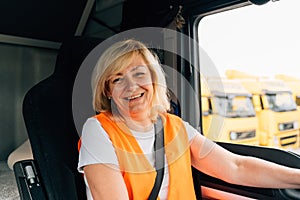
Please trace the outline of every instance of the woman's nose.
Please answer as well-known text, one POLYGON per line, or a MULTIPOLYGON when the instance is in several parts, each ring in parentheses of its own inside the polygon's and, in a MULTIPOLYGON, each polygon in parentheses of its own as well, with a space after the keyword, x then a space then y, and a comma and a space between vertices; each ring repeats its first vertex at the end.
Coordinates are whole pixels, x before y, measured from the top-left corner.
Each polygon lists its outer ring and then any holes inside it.
POLYGON ((133 79, 135 78, 129 77, 126 79, 126 88, 131 90, 137 88, 137 82, 133 79))

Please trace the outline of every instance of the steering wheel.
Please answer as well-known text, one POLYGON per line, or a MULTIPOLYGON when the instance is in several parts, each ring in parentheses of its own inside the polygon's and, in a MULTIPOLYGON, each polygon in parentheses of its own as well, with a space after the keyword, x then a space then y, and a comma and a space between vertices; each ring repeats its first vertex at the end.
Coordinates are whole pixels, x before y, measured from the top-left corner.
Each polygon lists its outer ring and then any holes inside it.
POLYGON ((300 189, 281 189, 279 190, 281 194, 281 195, 285 197, 285 199, 290 200, 300 200, 300 189))

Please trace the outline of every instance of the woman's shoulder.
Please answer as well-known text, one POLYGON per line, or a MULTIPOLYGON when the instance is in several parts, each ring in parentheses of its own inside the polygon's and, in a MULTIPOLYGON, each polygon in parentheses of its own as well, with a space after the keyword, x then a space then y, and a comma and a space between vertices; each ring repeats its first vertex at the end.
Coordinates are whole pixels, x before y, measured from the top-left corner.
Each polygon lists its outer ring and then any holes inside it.
POLYGON ((176 120, 183 121, 182 118, 174 114, 170 113, 165 113, 164 116, 168 118, 176 120))
POLYGON ((99 120, 94 116, 87 118, 84 124, 84 126, 89 125, 96 124, 100 124, 99 120))
POLYGON ((90 140, 94 140, 95 138, 99 139, 100 138, 104 138, 102 139, 106 140, 109 138, 108 135, 104 129, 100 121, 95 117, 89 117, 86 121, 83 126, 82 135, 83 138, 90 140))

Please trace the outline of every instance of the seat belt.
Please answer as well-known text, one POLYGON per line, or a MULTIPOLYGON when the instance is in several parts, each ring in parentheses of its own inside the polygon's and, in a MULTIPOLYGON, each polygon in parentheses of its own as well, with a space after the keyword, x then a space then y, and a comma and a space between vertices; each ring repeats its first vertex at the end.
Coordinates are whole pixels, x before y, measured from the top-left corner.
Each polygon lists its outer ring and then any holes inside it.
POLYGON ((165 154, 164 143, 164 131, 162 121, 163 120, 159 117, 157 121, 154 125, 155 133, 154 147, 155 157, 155 168, 157 173, 154 185, 150 194, 148 200, 156 200, 158 196, 162 183, 162 182, 164 175, 165 154))

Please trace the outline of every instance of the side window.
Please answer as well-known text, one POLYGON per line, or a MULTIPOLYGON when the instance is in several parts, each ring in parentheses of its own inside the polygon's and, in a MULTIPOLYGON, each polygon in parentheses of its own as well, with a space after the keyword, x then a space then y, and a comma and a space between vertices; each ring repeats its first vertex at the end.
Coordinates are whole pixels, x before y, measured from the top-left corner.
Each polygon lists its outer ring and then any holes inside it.
MULTIPOLYGON (((261 6, 250 5, 244 7, 205 16, 200 21, 198 27, 198 40, 202 50, 208 55, 218 76, 205 74, 205 65, 200 64, 201 83, 206 82, 208 87, 205 92, 205 96, 214 109, 218 109, 202 116, 202 123, 204 135, 215 141, 264 146, 291 150, 300 153, 299 146, 299 134, 300 106, 298 97, 300 96, 300 61, 299 57, 300 47, 300 29, 298 25, 300 17, 300 13, 296 10, 300 7, 300 0, 270 2, 261 6), (216 87, 209 83, 218 81, 220 87, 216 87), (216 133, 216 126, 220 127, 216 133)), ((204 94, 202 93, 201 100, 204 94)))

